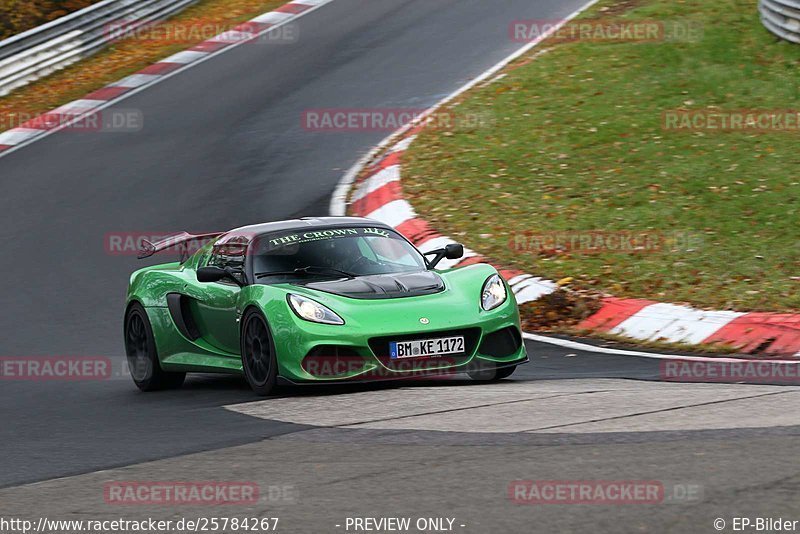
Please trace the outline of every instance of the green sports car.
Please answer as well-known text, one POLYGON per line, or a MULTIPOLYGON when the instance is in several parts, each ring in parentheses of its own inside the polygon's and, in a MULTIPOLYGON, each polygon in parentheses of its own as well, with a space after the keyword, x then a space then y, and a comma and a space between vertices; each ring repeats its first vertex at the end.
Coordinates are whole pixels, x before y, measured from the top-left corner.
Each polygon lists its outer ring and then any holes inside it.
POLYGON ((489 381, 508 377, 518 365, 528 361, 521 335, 517 305, 512 292, 493 267, 484 263, 446 270, 435 269, 440 260, 462 258, 464 248, 456 243, 424 254, 389 226, 370 219, 347 217, 294 219, 244 227, 222 233, 198 235, 180 233, 155 243, 145 242, 139 257, 147 257, 164 250, 183 250, 180 261, 143 268, 131 274, 124 320, 124 338, 129 368, 136 386, 145 391, 181 386, 187 372, 218 372, 242 374, 257 395, 268 395, 277 383, 313 383, 391 379, 465 372, 475 380, 489 381), (189 243, 203 243, 192 255, 186 253, 189 243))

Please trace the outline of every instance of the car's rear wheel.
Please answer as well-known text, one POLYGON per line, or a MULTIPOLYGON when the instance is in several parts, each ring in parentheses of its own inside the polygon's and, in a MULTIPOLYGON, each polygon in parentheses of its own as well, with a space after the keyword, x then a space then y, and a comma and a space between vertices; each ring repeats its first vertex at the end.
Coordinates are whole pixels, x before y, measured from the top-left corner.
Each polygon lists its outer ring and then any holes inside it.
POLYGON ((262 314, 256 310, 250 309, 243 318, 243 322, 241 347, 243 368, 246 380, 254 392, 261 396, 269 395, 274 388, 277 380, 277 362, 274 344, 269 328, 262 314))
POLYGON ((139 303, 134 303, 129 309, 125 317, 124 338, 129 371, 136 386, 143 391, 153 391, 180 387, 185 379, 185 373, 167 372, 162 369, 159 361, 151 325, 144 309, 139 303))
POLYGON ((471 371, 467 374, 474 380, 484 382, 491 382, 501 380, 509 377, 516 369, 516 365, 507 367, 488 369, 484 369, 477 371, 471 371))

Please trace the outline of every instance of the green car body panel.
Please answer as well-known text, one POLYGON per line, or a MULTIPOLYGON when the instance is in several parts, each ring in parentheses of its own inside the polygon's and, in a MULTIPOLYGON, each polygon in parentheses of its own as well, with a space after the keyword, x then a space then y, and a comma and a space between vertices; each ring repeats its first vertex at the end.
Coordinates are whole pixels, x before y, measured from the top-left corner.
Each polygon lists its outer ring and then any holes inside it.
POLYGON ((445 358, 429 360, 425 372, 457 372, 480 364, 498 367, 527 362, 524 342, 511 353, 500 356, 481 353, 480 347, 487 335, 507 329, 519 337, 520 328, 518 308, 512 292, 506 284, 507 299, 495 309, 486 312, 481 305, 481 295, 485 282, 498 272, 490 265, 478 264, 445 270, 436 270, 444 283, 444 290, 437 293, 396 298, 366 299, 340 295, 311 288, 301 283, 252 283, 241 287, 231 281, 201 282, 197 280, 197 269, 205 266, 214 242, 203 247, 185 261, 156 265, 137 270, 131 275, 127 297, 128 308, 136 301, 143 306, 151 325, 161 368, 168 372, 204 372, 243 373, 240 343, 242 315, 252 308, 258 310, 265 319, 273 339, 280 379, 293 383, 375 378, 399 378, 420 373, 417 367, 402 368, 379 357, 370 339, 430 339, 445 337, 454 331, 470 331, 467 353, 456 361, 445 358), (303 359, 319 346, 345 348, 361 357, 364 363, 321 375, 310 373, 303 365, 303 359), (328 308, 344 320, 344 324, 322 324, 303 319, 289 306, 288 294, 307 297, 328 308), (176 314, 178 299, 185 314, 191 316, 191 336, 176 314), (174 301, 170 310, 169 294, 174 301))

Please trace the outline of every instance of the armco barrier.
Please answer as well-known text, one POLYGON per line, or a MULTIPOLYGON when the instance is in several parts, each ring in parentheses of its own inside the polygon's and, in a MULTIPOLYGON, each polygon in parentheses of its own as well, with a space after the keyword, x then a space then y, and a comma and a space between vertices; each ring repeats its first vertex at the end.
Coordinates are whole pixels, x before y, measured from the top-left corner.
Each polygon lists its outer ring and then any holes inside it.
POLYGON ((800 44, 800 0, 759 0, 759 10, 762 22, 766 28, 774 34, 786 40, 800 44))
POLYGON ((134 30, 143 25, 165 18, 198 0, 104 0, 86 8, 9 38, 0 42, 0 96, 5 95, 15 88, 53 72, 92 54, 109 43, 114 36, 110 30, 116 24, 124 24, 125 30, 134 30))

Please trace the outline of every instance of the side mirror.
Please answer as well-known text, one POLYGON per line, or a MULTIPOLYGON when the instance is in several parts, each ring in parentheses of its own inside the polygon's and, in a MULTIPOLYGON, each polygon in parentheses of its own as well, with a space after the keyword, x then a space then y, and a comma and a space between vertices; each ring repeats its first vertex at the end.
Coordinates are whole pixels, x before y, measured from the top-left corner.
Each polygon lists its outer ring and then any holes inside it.
POLYGON ((458 259, 464 257, 464 248, 462 244, 456 243, 448 244, 445 248, 445 258, 450 259, 458 259))
POLYGON ((426 256, 431 255, 435 255, 433 259, 428 262, 428 268, 433 269, 443 258, 452 259, 458 259, 464 256, 464 248, 462 244, 455 243, 451 243, 440 249, 433 250, 424 254, 426 256))
POLYGON ((203 283, 218 282, 227 278, 242 288, 245 284, 236 276, 241 272, 235 270, 230 267, 222 268, 215 266, 207 266, 197 269, 196 273, 198 281, 203 283))
POLYGON ((198 282, 209 283, 218 282, 227 277, 228 277, 228 273, 222 268, 214 266, 199 267, 196 272, 198 282))

